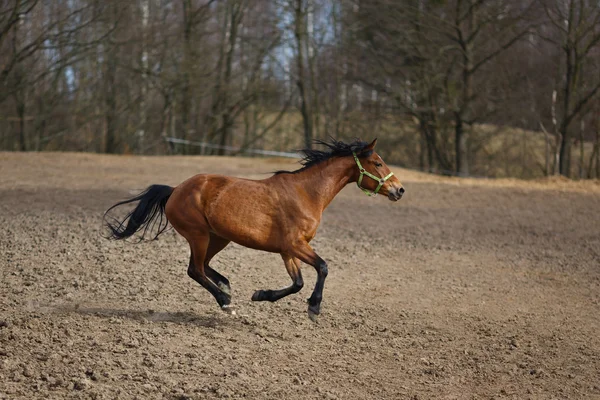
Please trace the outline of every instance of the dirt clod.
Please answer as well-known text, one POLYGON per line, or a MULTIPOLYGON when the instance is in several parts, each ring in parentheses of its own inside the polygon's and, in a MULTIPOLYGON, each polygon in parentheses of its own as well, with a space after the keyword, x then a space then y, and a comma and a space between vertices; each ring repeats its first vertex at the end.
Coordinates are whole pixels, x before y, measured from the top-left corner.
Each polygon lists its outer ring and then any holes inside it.
POLYGON ((86 379, 79 379, 74 381, 73 382, 73 389, 79 391, 81 391, 87 389, 91 386, 90 381, 86 379))

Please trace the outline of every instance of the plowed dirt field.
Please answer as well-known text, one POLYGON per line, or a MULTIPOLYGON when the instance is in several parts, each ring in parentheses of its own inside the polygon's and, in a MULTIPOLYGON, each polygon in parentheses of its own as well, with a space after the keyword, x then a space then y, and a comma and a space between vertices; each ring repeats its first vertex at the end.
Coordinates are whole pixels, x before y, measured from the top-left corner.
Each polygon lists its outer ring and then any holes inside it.
POLYGON ((303 264, 304 290, 275 303, 254 303, 249 300, 255 289, 272 289, 290 284, 280 256, 230 245, 211 264, 230 279, 239 316, 223 314, 210 294, 186 275, 189 253, 186 241, 171 230, 152 242, 137 244, 108 241, 101 236, 103 210, 155 182, 174 186, 195 173, 218 173, 261 179, 274 170, 296 168, 293 162, 271 159, 192 157, 149 157, 56 153, 34 154, 0 153, 0 399, 201 399, 224 398, 279 399, 600 399, 600 186, 597 182, 485 180, 440 178, 395 168, 408 193, 396 204, 383 197, 367 198, 352 184, 342 191, 327 210, 312 246, 330 264, 321 315, 315 324, 306 315, 306 301, 317 277, 312 267, 303 264))

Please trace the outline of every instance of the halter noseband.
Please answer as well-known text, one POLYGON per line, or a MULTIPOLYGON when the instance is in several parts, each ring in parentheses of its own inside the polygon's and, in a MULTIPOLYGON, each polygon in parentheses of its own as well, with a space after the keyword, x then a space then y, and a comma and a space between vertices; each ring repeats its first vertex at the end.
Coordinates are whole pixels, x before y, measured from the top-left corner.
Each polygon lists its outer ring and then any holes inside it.
POLYGON ((357 182, 357 186, 368 196, 376 196, 383 185, 390 177, 394 175, 391 171, 385 178, 380 178, 369 172, 365 170, 361 164, 355 152, 352 152, 355 161, 359 169, 360 174, 357 182), (371 191, 362 187, 361 186, 362 180, 365 175, 370 178, 374 180, 379 182, 379 183, 375 190, 371 191))

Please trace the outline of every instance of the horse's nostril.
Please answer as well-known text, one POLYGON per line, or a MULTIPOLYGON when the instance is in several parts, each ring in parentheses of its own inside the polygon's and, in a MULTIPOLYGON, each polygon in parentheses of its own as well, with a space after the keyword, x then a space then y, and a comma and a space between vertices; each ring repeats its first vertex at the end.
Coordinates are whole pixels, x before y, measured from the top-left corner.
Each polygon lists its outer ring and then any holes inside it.
POLYGON ((399 190, 399 194, 402 195, 405 193, 405 190, 402 186, 399 190))

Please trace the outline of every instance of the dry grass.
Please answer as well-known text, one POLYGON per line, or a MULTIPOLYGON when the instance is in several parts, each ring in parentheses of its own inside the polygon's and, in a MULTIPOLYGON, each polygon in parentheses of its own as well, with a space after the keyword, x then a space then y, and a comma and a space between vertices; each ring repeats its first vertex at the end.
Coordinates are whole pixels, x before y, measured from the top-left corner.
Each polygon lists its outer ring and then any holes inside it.
MULTIPOLYGON (((561 176, 546 177, 530 180, 524 180, 516 178, 462 178, 436 175, 396 166, 390 163, 390 167, 403 183, 437 183, 455 186, 511 188, 517 188, 524 191, 531 190, 540 190, 564 192, 593 193, 600 193, 600 179, 575 181, 561 176)), ((0 152, 0 185, 7 187, 39 187, 41 182, 33 183, 6 172, 5 168, 18 161, 20 170, 30 172, 29 176, 34 176, 43 183, 52 179, 63 169, 62 160, 67 159, 87 166, 91 160, 96 168, 111 166, 112 160, 119 160, 123 157, 134 159, 133 156, 112 156, 106 155, 101 158, 93 154, 85 153, 59 153, 49 152, 32 154, 32 157, 24 157, 22 153, 0 152)), ((182 168, 193 168, 199 173, 204 172, 203 165, 217 164, 230 166, 220 172, 229 175, 237 169, 241 168, 254 179, 266 178, 274 170, 293 170, 299 168, 298 160, 294 159, 275 157, 262 158, 202 156, 147 156, 140 159, 152 159, 154 163, 165 168, 178 164, 182 168)), ((74 178, 69 184, 69 188, 87 187, 94 184, 90 178, 96 171, 83 167, 71 172, 74 178)), ((133 178, 143 172, 143 168, 123 170, 120 179, 133 178)), ((171 184, 176 184, 187 177, 184 175, 172 177, 171 184)))
POLYGON ((396 167, 392 169, 399 176, 403 182, 425 182, 438 183, 456 186, 465 186, 499 188, 517 188, 523 191, 534 190, 542 190, 560 192, 595 193, 600 193, 600 180, 596 179, 586 180, 573 180, 560 176, 543 177, 531 180, 527 180, 515 178, 494 178, 490 179, 482 178, 467 178, 442 176, 411 170, 396 167))
MULTIPOLYGON (((516 128, 487 125, 476 125, 470 133, 471 152, 469 161, 471 175, 480 177, 537 179, 545 176, 545 136, 542 132, 525 130, 516 128)), ((417 126, 413 121, 400 119, 395 116, 389 115, 376 118, 371 115, 359 112, 347 113, 346 119, 339 126, 340 137, 347 138, 360 137, 366 140, 377 137, 380 144, 379 151, 388 162, 412 169, 421 169, 419 158, 421 144, 417 126)), ((277 126, 252 146, 254 147, 280 151, 290 151, 304 147, 301 115, 294 111, 284 115, 277 126)), ((452 127, 446 132, 440 132, 439 143, 445 143, 446 157, 452 161, 454 147, 452 127)), ((322 116, 318 130, 319 136, 324 137, 335 132, 335 122, 322 116)), ((572 148, 572 176, 579 176, 579 145, 572 148)), ((593 147, 592 143, 585 143, 584 152, 584 165, 586 172, 593 147)), ((243 141, 242 126, 238 128, 233 141, 240 145, 243 141)), ((268 124, 277 116, 273 113, 265 116, 263 126, 268 124)), ((551 137, 550 166, 552 172, 553 138, 551 137)))

